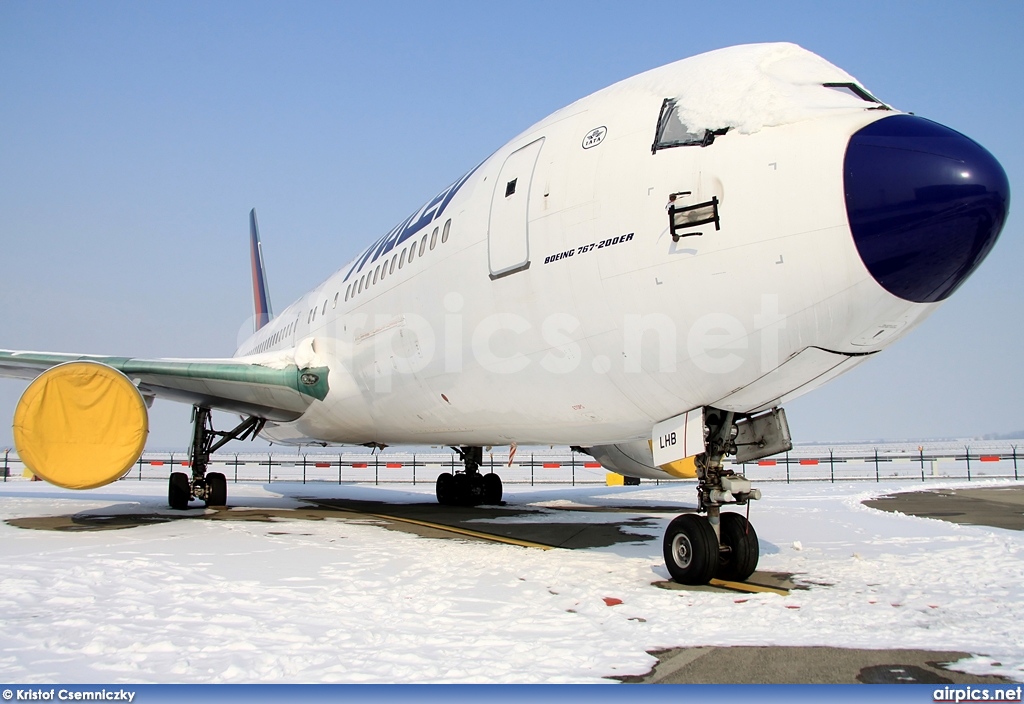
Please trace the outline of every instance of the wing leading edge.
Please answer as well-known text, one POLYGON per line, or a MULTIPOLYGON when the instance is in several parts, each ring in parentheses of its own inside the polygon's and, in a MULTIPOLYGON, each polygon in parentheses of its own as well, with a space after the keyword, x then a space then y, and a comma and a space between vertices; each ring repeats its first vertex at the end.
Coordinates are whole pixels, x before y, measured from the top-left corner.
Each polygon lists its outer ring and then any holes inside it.
POLYGON ((93 361, 109 366, 121 372, 135 383, 145 398, 157 397, 283 422, 296 420, 316 400, 324 400, 328 392, 328 367, 300 368, 294 364, 284 365, 278 368, 226 359, 169 360, 0 350, 0 377, 31 379, 54 366, 74 361, 93 361))

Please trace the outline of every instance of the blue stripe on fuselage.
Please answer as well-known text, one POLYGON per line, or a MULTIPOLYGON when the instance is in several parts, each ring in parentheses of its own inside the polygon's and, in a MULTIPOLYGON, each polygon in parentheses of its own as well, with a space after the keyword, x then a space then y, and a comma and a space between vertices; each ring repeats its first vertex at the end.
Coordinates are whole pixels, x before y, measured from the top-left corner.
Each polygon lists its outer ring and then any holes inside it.
POLYGON ((379 257, 388 253, 439 218, 459 190, 479 167, 478 165, 407 218, 362 253, 354 262, 343 281, 348 281, 353 274, 357 274, 368 264, 373 264, 379 257))

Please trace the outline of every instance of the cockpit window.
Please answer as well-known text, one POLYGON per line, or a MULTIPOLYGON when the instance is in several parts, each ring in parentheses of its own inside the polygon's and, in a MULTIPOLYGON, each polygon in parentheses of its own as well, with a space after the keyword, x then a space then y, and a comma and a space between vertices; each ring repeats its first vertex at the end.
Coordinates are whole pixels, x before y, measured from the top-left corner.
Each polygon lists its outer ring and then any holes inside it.
POLYGON ((830 88, 843 93, 849 94, 867 102, 879 103, 880 102, 859 86, 853 83, 824 83, 822 87, 830 88))
POLYGON ((664 99, 657 127, 655 140, 652 146, 652 154, 661 149, 683 146, 697 146, 706 147, 713 143, 716 136, 724 135, 728 129, 692 129, 683 123, 678 114, 676 101, 672 99, 664 99))
POLYGON ((823 87, 829 88, 844 93, 854 96, 864 101, 876 104, 876 109, 888 110, 890 108, 868 92, 863 88, 855 83, 823 83, 823 87))

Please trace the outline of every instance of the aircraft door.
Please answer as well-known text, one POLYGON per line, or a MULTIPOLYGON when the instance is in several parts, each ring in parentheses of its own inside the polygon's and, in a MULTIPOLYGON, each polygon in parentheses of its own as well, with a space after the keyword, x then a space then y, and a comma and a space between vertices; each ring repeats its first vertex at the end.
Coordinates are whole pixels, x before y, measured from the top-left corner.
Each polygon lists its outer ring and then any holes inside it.
POLYGON ((540 138, 512 153, 504 162, 494 187, 488 226, 488 254, 490 275, 492 279, 527 269, 530 263, 529 254, 529 206, 531 185, 534 171, 544 140, 540 138))

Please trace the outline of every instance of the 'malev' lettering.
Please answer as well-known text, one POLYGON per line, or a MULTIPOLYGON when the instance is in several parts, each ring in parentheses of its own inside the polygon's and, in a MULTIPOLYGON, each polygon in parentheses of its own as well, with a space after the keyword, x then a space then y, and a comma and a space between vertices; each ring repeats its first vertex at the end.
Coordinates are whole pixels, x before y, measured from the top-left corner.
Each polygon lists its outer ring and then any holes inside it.
POLYGON ((346 275, 344 281, 348 281, 353 274, 361 271, 367 263, 372 264, 381 256, 386 254, 440 217, 457 192, 477 169, 478 165, 404 220, 387 234, 364 251, 356 260, 346 275))

